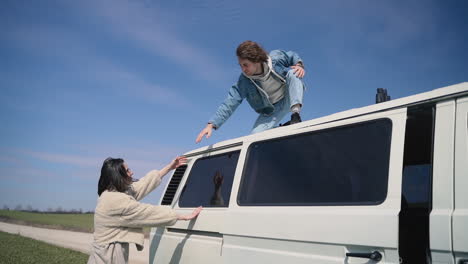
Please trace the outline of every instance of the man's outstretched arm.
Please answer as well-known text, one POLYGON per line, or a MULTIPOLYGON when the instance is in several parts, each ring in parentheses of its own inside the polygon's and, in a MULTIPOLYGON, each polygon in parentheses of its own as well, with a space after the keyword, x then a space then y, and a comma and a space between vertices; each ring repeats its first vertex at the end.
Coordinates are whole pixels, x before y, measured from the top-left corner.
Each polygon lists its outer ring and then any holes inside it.
POLYGON ((199 134, 196 140, 196 144, 197 143, 201 142, 202 138, 206 135, 206 139, 210 137, 213 129, 218 129, 232 114, 242 102, 244 100, 240 94, 236 85, 233 85, 229 91, 227 98, 224 101, 218 108, 216 112, 210 120, 206 126, 199 134))
POLYGON ((201 142, 202 139, 205 134, 207 139, 211 136, 214 125, 210 123, 208 123, 204 129, 200 132, 196 140, 196 144, 197 143, 201 142))

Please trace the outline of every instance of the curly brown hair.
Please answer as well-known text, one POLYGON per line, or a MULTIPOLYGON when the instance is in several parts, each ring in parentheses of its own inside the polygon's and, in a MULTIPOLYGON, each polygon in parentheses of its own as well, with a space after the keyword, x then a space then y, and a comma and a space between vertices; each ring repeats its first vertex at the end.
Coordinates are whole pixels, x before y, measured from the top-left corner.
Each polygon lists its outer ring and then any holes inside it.
POLYGON ((256 63, 263 62, 267 62, 268 58, 267 52, 257 43, 249 40, 243 42, 237 47, 236 54, 239 58, 246 59, 247 59, 252 62, 256 63))

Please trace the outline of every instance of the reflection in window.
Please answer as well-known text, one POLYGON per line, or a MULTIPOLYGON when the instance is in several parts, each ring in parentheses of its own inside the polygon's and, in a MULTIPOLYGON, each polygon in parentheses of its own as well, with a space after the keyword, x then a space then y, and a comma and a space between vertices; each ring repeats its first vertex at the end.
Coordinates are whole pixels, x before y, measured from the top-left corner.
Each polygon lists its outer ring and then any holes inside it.
POLYGON ((402 193, 406 203, 406 206, 417 207, 427 207, 431 196, 430 192, 431 186, 431 182, 432 164, 428 164, 414 165, 408 165, 404 167, 403 172, 403 182, 402 193))
POLYGON ((402 183, 401 210, 399 214, 399 247, 400 263, 432 263, 430 259, 429 232, 429 219, 432 206, 432 166, 435 108, 431 105, 408 108, 406 123, 402 183))
POLYGON ((179 207, 196 207, 200 206, 209 207, 228 207, 233 179, 240 151, 237 151, 200 159, 196 161, 191 170, 184 188, 181 195, 179 203, 179 207))
POLYGON ((324 130, 272 140, 255 143, 250 146, 237 202, 241 205, 329 205, 376 204, 385 200, 387 192, 389 161, 392 123, 388 118, 379 120, 324 130))

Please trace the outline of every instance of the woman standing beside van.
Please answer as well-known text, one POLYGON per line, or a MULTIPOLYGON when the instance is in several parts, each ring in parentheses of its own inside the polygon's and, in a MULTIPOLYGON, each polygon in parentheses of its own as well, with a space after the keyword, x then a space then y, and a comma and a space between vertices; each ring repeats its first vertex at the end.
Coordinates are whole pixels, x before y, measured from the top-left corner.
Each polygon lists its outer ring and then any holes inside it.
POLYGON ((177 157, 170 163, 159 171, 155 170, 151 171, 145 176, 138 181, 133 181, 133 172, 122 159, 107 158, 103 164, 98 185, 98 193, 99 197, 95 211, 94 220, 94 240, 92 244, 92 251, 87 264, 110 263, 128 263, 129 251, 129 244, 134 242, 139 251, 143 250, 144 236, 142 227, 147 226, 156 226, 173 225, 179 220, 191 220, 198 216, 202 208, 198 207, 189 215, 179 215, 172 209, 168 207, 141 203, 139 201, 152 191, 160 184, 163 177, 170 171, 186 163, 186 157, 177 157))

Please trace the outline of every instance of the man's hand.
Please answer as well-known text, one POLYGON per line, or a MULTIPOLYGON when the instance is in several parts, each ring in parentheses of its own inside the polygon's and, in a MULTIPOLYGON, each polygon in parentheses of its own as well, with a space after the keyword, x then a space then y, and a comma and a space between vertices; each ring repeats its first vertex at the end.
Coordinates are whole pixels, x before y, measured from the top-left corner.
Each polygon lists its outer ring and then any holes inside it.
POLYGON ((295 75, 299 78, 303 78, 305 75, 305 71, 303 67, 298 65, 294 65, 296 66, 291 66, 292 70, 293 68, 294 70, 295 75))
POLYGON ((213 124, 209 123, 208 123, 206 127, 200 132, 196 140, 196 143, 202 142, 201 141, 205 134, 207 139, 211 136, 213 127, 213 124))
POLYGON ((191 220, 197 217, 200 213, 202 209, 202 206, 201 206, 197 208, 191 213, 193 214, 187 215, 178 215, 177 219, 180 220, 191 220))
POLYGON ((215 186, 215 188, 217 188, 221 187, 221 186, 223 182, 224 177, 222 175, 219 171, 216 171, 215 175, 213 179, 213 182, 215 186))
POLYGON ((178 168, 178 167, 186 164, 187 162, 187 158, 183 156, 179 156, 175 158, 170 164, 170 169, 172 170, 178 168))

